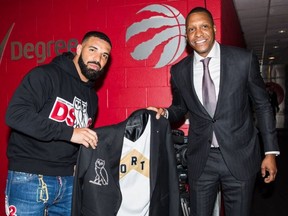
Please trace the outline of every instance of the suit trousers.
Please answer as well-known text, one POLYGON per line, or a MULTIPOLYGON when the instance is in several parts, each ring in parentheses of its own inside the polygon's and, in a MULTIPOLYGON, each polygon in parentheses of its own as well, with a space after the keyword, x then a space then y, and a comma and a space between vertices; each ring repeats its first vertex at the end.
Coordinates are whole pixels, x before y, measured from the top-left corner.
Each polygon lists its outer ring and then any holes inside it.
POLYGON ((219 188, 220 186, 225 209, 225 216, 249 216, 251 211, 251 205, 256 177, 256 174, 251 177, 248 181, 242 181, 235 178, 231 173, 227 167, 219 148, 211 148, 208 159, 203 172, 200 177, 196 180, 189 180, 190 188, 190 216, 211 216, 214 208, 215 202, 219 188))

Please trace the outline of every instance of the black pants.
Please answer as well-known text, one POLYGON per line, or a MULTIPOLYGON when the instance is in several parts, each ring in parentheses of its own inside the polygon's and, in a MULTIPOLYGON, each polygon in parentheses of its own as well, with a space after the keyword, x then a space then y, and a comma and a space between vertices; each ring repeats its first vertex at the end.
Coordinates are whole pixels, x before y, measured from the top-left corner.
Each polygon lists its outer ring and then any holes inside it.
POLYGON ((190 188, 190 216, 211 216, 214 208, 215 200, 220 186, 221 188, 222 196, 224 204, 225 210, 225 216, 249 216, 251 209, 251 205, 256 177, 256 175, 247 181, 241 181, 235 178, 230 172, 227 167, 223 158, 220 150, 211 148, 207 162, 203 172, 200 177, 196 180, 189 180, 190 188))

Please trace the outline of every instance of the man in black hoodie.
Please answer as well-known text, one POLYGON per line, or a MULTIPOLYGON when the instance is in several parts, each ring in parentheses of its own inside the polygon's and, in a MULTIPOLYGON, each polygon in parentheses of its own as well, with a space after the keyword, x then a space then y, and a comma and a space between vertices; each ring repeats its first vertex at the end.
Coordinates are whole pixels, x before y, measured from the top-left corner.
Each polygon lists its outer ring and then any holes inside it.
POLYGON ((98 100, 94 87, 96 79, 102 74, 109 57, 112 45, 110 39, 102 32, 91 31, 85 34, 81 44, 77 46, 76 54, 66 53, 54 58, 51 63, 34 68, 26 75, 13 96, 7 110, 6 117, 6 123, 11 129, 11 134, 8 145, 7 154, 9 164, 5 198, 6 215, 32 216, 55 215, 70 216, 74 167, 76 162, 79 145, 95 148, 98 140, 96 133, 90 129, 93 125, 96 115, 98 100))

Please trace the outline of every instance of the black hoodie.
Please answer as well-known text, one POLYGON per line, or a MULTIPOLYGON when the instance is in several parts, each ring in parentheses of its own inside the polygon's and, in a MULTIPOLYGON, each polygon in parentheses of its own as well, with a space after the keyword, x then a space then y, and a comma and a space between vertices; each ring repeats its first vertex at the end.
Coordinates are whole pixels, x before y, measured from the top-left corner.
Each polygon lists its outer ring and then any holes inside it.
POLYGON ((16 90, 14 95, 8 107, 6 115, 6 124, 12 128, 8 145, 7 154, 9 162, 9 170, 38 174, 54 176, 68 176, 73 174, 74 166, 76 162, 79 145, 73 144, 69 142, 72 136, 73 128, 80 127, 92 127, 94 122, 98 103, 98 99, 94 87, 94 82, 82 82, 72 60, 74 56, 72 53, 66 53, 54 58, 51 63, 34 68, 25 76, 22 82, 16 90))

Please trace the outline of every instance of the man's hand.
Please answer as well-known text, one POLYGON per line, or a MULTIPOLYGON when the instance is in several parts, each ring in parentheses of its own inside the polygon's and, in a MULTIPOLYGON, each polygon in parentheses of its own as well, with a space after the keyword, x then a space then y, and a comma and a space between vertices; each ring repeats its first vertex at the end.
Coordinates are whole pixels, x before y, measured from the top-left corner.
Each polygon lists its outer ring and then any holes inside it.
POLYGON ((163 108, 149 107, 148 107, 145 109, 151 110, 157 112, 156 117, 157 120, 158 118, 159 120, 160 116, 164 116, 165 114, 165 109, 163 108))
POLYGON ((88 128, 74 128, 72 136, 70 141, 77 144, 81 144, 88 148, 90 146, 94 149, 95 149, 97 145, 98 139, 96 132, 88 128))
POLYGON ((267 154, 262 162, 261 169, 261 173, 265 183, 269 183, 275 180, 275 179, 277 172, 276 161, 275 157, 277 157, 273 154, 267 154), (268 175, 266 177, 266 171, 268 175))

